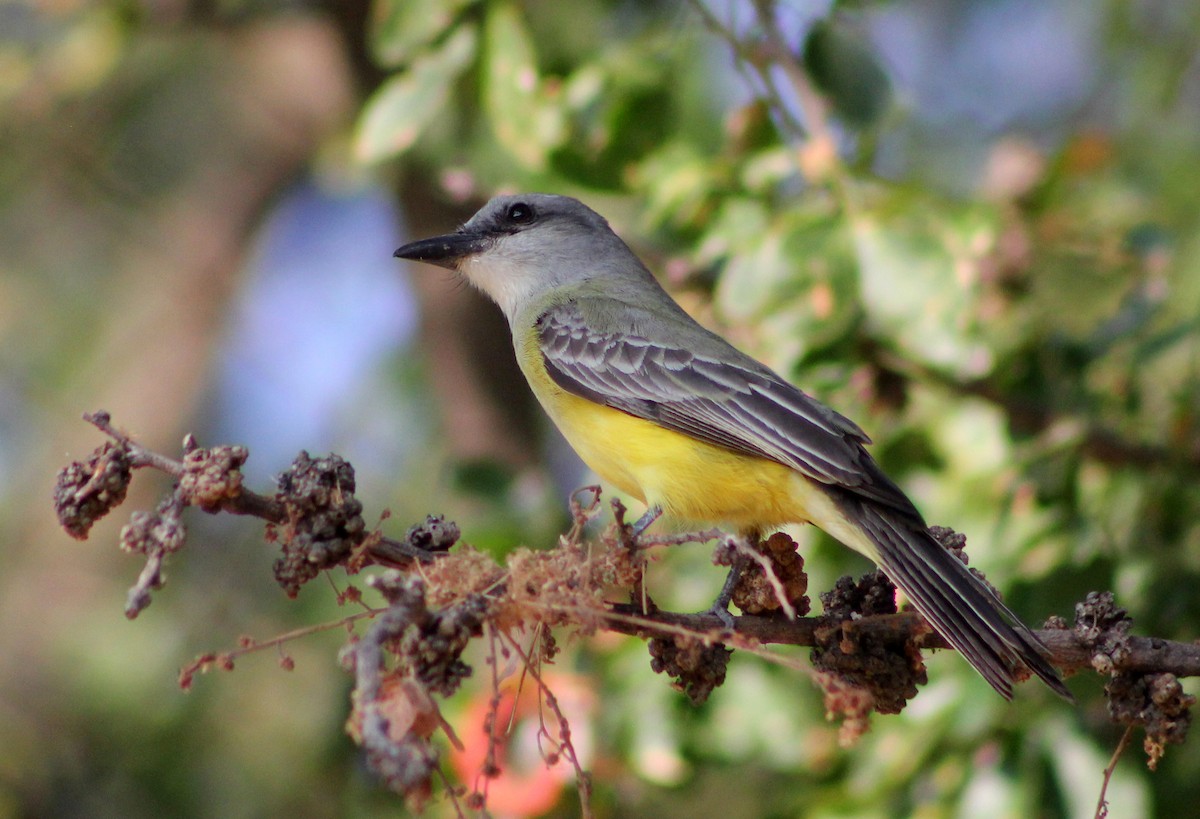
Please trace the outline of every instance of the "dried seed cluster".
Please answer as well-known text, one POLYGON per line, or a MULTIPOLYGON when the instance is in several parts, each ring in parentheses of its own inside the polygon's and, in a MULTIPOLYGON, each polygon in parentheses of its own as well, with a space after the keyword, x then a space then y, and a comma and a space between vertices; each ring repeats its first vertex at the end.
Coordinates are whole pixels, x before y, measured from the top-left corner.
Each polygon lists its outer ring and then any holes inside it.
MULTIPOLYGON (((797 543, 785 533, 779 532, 757 545, 760 552, 769 559, 775 576, 783 588, 784 596, 789 604, 794 608, 797 616, 804 616, 809 612, 811 605, 807 594, 808 582, 803 559, 797 550, 797 543)), ((738 609, 747 614, 759 614, 775 612, 783 608, 775 586, 757 562, 750 562, 740 575, 733 591, 731 601, 738 609)))
POLYGON ((927 671, 919 650, 909 641, 898 644, 873 637, 867 632, 854 629, 851 622, 845 628, 834 630, 812 650, 812 661, 815 668, 829 672, 870 693, 875 708, 879 713, 892 714, 902 711, 908 700, 916 696, 919 686, 928 683, 927 671))
POLYGON ((182 519, 182 513, 185 505, 178 493, 174 492, 163 497, 154 512, 136 511, 130 517, 130 521, 122 529, 120 535, 120 544, 122 549, 130 553, 150 555, 159 552, 168 553, 178 551, 184 544, 186 537, 186 528, 182 519))
POLYGON ((301 586, 325 569, 335 566, 349 557, 353 549, 365 537, 365 526, 362 516, 362 504, 354 497, 355 481, 353 466, 336 455, 315 459, 302 451, 287 471, 277 477, 278 491, 275 498, 286 505, 289 517, 283 532, 283 554, 274 564, 275 577, 290 598, 296 596, 301 586))
MULTIPOLYGON (((917 692, 917 687, 927 683, 927 673, 920 652, 910 640, 896 641, 884 639, 878 634, 854 628, 854 621, 864 616, 896 613, 895 587, 880 570, 876 570, 862 576, 857 582, 847 576, 840 578, 832 591, 820 594, 829 626, 818 632, 818 645, 813 648, 812 660, 815 667, 869 695, 873 708, 881 713, 899 713, 917 692)), ((862 706, 857 693, 853 699, 854 707, 845 712, 853 717, 862 706)), ((833 697, 835 703, 845 697, 833 697)))
POLYGON ((849 620, 856 616, 867 616, 897 613, 895 587, 882 571, 876 570, 863 575, 856 583, 850 576, 841 576, 831 591, 821 593, 820 597, 826 617, 832 620, 849 620))
POLYGON ((471 675, 473 669, 461 660, 461 655, 471 638, 480 636, 488 608, 487 600, 482 595, 472 594, 456 606, 436 612, 428 612, 404 632, 397 652, 403 664, 411 669, 412 676, 429 690, 448 697, 456 691, 463 680, 471 675))
POLYGON ((422 523, 415 524, 408 529, 404 537, 405 542, 414 547, 432 553, 444 552, 450 549, 461 537, 461 530, 455 522, 446 520, 443 515, 428 515, 422 523))
POLYGON ((1093 650, 1091 664, 1096 671, 1102 674, 1109 674, 1124 664, 1130 652, 1128 634, 1133 622, 1125 610, 1117 606, 1112 592, 1089 592, 1084 601, 1075 605, 1075 621, 1073 630, 1078 639, 1093 650))
POLYGON ((1122 724, 1143 726, 1146 735, 1143 743, 1150 769, 1155 769, 1158 761, 1164 754, 1166 744, 1182 744, 1185 740, 1191 721, 1190 707, 1196 704, 1196 698, 1185 693, 1177 677, 1172 673, 1140 674, 1120 672, 1112 678, 1105 688, 1111 719, 1122 724))
POLYGON ((689 637, 655 638, 648 641, 652 670, 656 673, 665 673, 674 679, 673 687, 685 693, 695 706, 704 703, 715 688, 721 685, 725 680, 729 658, 733 652, 721 644, 706 644, 701 640, 689 637))
POLYGON ((107 442, 92 453, 85 462, 73 462, 58 472, 54 492, 54 504, 60 524, 74 539, 85 539, 92 525, 124 500, 132 475, 132 466, 127 446, 112 442, 107 442))
POLYGON ((235 497, 241 492, 243 480, 240 468, 250 456, 248 450, 241 446, 224 445, 210 448, 195 448, 186 452, 183 459, 183 471, 179 478, 178 493, 185 502, 209 512, 217 511, 225 500, 235 497))

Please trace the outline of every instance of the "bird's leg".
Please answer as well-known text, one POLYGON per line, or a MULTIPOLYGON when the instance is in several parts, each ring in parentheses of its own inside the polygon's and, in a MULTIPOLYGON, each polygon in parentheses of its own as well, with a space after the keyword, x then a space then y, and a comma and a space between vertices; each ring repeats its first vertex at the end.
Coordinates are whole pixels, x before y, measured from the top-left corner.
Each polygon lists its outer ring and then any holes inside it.
MULTIPOLYGON (((629 528, 628 536, 631 547, 631 554, 636 554, 638 549, 641 536, 650 525, 662 515, 661 506, 653 505, 629 528)), ((657 607, 646 592, 644 570, 646 560, 642 557, 639 564, 640 568, 638 572, 637 579, 631 594, 632 601, 640 606, 642 612, 648 614, 657 609, 657 607)))
POLYGON ((733 629, 735 624, 734 616, 729 610, 729 605, 738 582, 748 562, 749 558, 739 554, 735 559, 724 582, 722 589, 706 613, 714 615, 728 628, 733 629))
POLYGON ((657 505, 651 506, 638 520, 631 524, 625 524, 624 516, 627 509, 618 498, 613 498, 612 503, 614 516, 618 529, 618 537, 621 544, 632 552, 636 551, 640 548, 639 539, 646 529, 662 515, 662 508, 657 505))
POLYGON ((636 542, 647 528, 657 520, 663 513, 661 506, 655 505, 649 508, 630 528, 630 538, 636 542))
POLYGON ((641 611, 648 614, 657 608, 646 592, 644 578, 644 558, 640 554, 641 549, 640 538, 645 531, 662 513, 661 506, 651 506, 634 524, 625 524, 624 517, 627 508, 615 497, 612 504, 620 544, 627 550, 637 569, 636 578, 630 591, 631 602, 640 607, 641 611))
POLYGON ((729 560, 730 569, 720 592, 706 613, 714 615, 728 628, 732 629, 735 623, 733 615, 729 612, 729 606, 741 576, 750 559, 748 552, 755 547, 758 537, 752 533, 744 537, 730 536, 719 545, 713 560, 723 565, 729 560))

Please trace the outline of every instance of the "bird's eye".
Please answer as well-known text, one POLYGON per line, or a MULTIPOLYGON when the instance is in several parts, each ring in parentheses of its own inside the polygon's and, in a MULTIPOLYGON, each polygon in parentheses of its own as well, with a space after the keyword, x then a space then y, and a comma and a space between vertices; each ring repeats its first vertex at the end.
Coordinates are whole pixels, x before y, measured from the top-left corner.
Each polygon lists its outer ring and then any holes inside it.
POLYGON ((522 202, 518 202, 509 206, 506 215, 508 221, 515 224, 526 224, 532 221, 534 216, 534 212, 531 206, 522 202))

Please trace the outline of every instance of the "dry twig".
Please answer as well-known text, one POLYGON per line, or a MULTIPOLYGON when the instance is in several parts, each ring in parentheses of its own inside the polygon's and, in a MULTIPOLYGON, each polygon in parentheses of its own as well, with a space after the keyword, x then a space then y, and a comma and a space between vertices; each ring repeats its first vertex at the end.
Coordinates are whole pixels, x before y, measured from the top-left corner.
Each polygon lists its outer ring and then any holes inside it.
MULTIPOLYGON (((557 749, 575 766, 585 812, 591 782, 570 745, 570 729, 539 671, 513 636, 521 629, 548 637, 551 626, 567 627, 584 636, 600 629, 649 639, 657 669, 667 671, 698 702, 720 683, 732 648, 791 665, 796 662, 765 650, 770 643, 815 647, 813 678, 825 689, 828 709, 844 716, 844 740, 851 741, 866 728, 869 711, 898 712, 925 680, 920 650, 950 647, 915 611, 896 611, 893 586, 875 572, 856 582, 844 577, 833 592, 823 595, 824 616, 795 616, 807 613, 807 579, 793 542, 781 534, 768 540, 754 556, 758 577, 733 595, 743 614, 725 619, 713 613, 686 614, 659 610, 644 593, 642 566, 647 548, 712 538, 716 530, 680 536, 631 538, 618 507, 617 520, 598 541, 583 542, 583 528, 600 510, 598 488, 572 497, 573 526, 553 550, 513 552, 504 566, 464 545, 450 551, 460 535, 455 525, 433 515, 397 541, 365 530, 354 494, 353 469, 339 458, 313 459, 303 452, 271 498, 244 488, 238 469, 248 455, 243 447, 200 448, 188 437, 182 461, 148 451, 114 427, 104 412, 87 417, 111 439, 84 461, 61 471, 55 498, 64 527, 78 537, 122 501, 132 469, 150 467, 173 475, 178 483, 153 513, 137 513, 122 534, 122 546, 148 558, 128 604, 133 611, 145 607, 151 589, 161 587, 163 561, 184 546, 183 510, 188 506, 260 517, 268 523, 268 540, 281 541, 284 557, 275 570, 286 590, 336 566, 353 573, 370 564, 401 565, 367 581, 387 600, 387 608, 368 608, 327 627, 347 627, 361 619, 372 623, 347 652, 356 673, 354 733, 382 778, 418 805, 429 797, 434 777, 443 777, 433 739, 437 732, 458 743, 436 704, 472 672, 460 657, 467 643, 485 633, 491 635, 493 677, 500 653, 516 655, 537 684, 558 725, 557 749), (610 601, 613 590, 635 591, 632 604, 610 601)), ((1184 741, 1194 699, 1182 693, 1177 678, 1200 675, 1200 645, 1130 635, 1130 620, 1108 594, 1092 594, 1077 606, 1074 627, 1056 618, 1037 634, 1053 663, 1067 673, 1094 671, 1112 678, 1107 690, 1114 722, 1143 726, 1152 767, 1168 743, 1184 741)), ((197 671, 233 667, 235 657, 272 646, 280 650, 291 640, 317 629, 306 629, 261 642, 244 638, 236 650, 202 656, 182 671, 181 684, 187 687, 197 671)), ((468 809, 484 806, 489 768, 485 764, 483 789, 467 798, 468 809)), ((361 602, 361 593, 351 585, 338 600, 361 602)), ((943 532, 947 548, 961 548, 963 538, 943 532)))

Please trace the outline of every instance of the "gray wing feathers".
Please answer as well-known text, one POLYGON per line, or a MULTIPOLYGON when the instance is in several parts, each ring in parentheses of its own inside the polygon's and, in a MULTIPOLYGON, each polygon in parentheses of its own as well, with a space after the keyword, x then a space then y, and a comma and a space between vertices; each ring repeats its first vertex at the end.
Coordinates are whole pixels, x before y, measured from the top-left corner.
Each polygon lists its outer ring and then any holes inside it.
MULTIPOLYGON (((586 323, 578 305, 567 301, 540 314, 537 327, 543 360, 553 380, 567 391, 723 447, 781 462, 820 482, 851 489, 920 519, 905 495, 878 469, 861 446, 870 440, 856 424, 823 405, 724 342, 692 326, 698 349, 684 349, 679 344, 637 333, 636 325, 652 325, 651 321, 630 322, 632 329, 606 332, 586 323)), ((625 307, 635 319, 647 317, 644 309, 625 307)))

